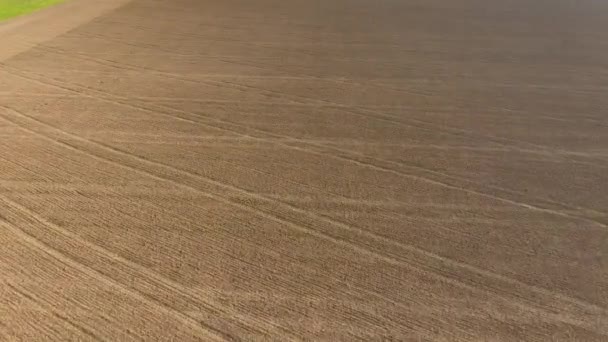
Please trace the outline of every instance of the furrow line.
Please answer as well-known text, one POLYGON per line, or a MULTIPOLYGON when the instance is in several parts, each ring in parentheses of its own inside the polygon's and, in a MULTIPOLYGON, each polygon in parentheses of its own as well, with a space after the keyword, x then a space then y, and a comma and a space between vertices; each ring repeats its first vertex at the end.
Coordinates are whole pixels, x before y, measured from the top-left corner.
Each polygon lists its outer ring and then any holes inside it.
MULTIPOLYGON (((414 165, 410 165, 383 160, 362 155, 365 159, 370 159, 370 161, 366 161, 355 159, 347 154, 354 154, 352 151, 330 148, 346 155, 339 155, 329 152, 325 153, 288 144, 275 143, 293 149, 300 150, 304 152, 320 154, 347 161, 354 162, 360 165, 387 172, 393 173, 404 177, 411 178, 441 186, 448 187, 455 190, 464 191, 481 196, 501 201, 528 209, 550 213, 561 216, 584 220, 601 226, 606 228, 606 224, 594 218, 583 215, 570 213, 576 210, 591 213, 595 212, 594 216, 602 217, 608 215, 607 213, 601 212, 586 208, 579 208, 566 204, 542 199, 538 199, 544 202, 563 207, 569 211, 567 212, 542 207, 528 203, 515 200, 460 186, 447 183, 442 179, 437 180, 420 175, 405 172, 376 164, 374 162, 396 163, 398 166, 410 168, 427 173, 437 174, 441 177, 454 179, 470 183, 479 186, 478 184, 469 180, 414 165)), ((237 131, 220 127, 210 124, 165 113, 118 100, 112 100, 116 97, 102 91, 95 89, 78 85, 71 85, 98 93, 102 94, 102 97, 96 97, 91 95, 87 95, 83 90, 77 90, 67 87, 50 83, 43 82, 35 78, 30 78, 19 73, 15 75, 80 94, 84 96, 99 99, 137 109, 144 110, 160 115, 165 115, 176 119, 194 123, 238 134, 249 137, 253 136, 237 131)), ((170 107, 165 107, 175 111, 200 118, 201 116, 190 112, 178 110, 170 107)), ((511 192, 519 196, 524 194, 508 189, 504 189, 490 186, 488 187, 492 189, 511 192)), ((226 124, 240 126, 240 125, 218 119, 211 119, 206 116, 202 116, 208 119, 226 124)), ((64 82, 51 78, 53 81, 62 83, 64 82)), ((163 108, 164 106, 157 105, 155 106, 163 108)), ((329 148, 327 146, 320 146, 323 148, 329 148)), ((299 142, 295 137, 294 142, 299 142)), ((248 129, 255 130, 253 127, 248 129)), ((276 136, 282 135, 272 134, 276 136)), ((263 131, 266 134, 270 134, 263 131)))
MULTIPOLYGON (((158 179, 168 180, 178 185, 193 189, 224 203, 234 205, 280 223, 287 224, 298 230, 359 251, 392 264, 417 268, 428 271, 432 275, 457 286, 492 293, 500 297, 505 296, 518 299, 531 305, 539 305, 519 293, 523 291, 532 293, 553 298, 550 302, 559 301, 561 307, 579 307, 586 311, 603 312, 607 309, 594 304, 559 293, 532 285, 460 262, 450 259, 410 246, 387 239, 355 227, 320 216, 291 205, 274 201, 251 192, 140 157, 104 144, 73 135, 55 128, 60 134, 70 136, 69 142, 78 141, 88 147, 80 148, 65 141, 52 139, 63 144, 125 167, 148 174, 158 179), (265 203, 271 209, 262 209, 219 195, 227 190, 253 198, 265 203), (199 189, 200 180, 219 189, 214 192, 204 192, 199 189), (288 210, 287 218, 278 216, 276 209, 277 204, 288 210), (344 234, 344 230, 355 234, 361 238, 356 241, 344 234), (293 221, 292 214, 304 216, 306 220, 293 221), (339 229, 338 233, 335 229, 319 231, 326 224, 339 229), (384 247, 370 245, 369 240, 378 243, 384 247), (462 272, 469 273, 469 277, 462 277, 462 272), (490 280, 496 284, 490 285, 486 283, 490 280), (150 166, 158 171, 150 171, 150 166), (511 290, 517 289, 516 294, 511 290), (141 167, 142 163, 148 167, 141 167), (309 223, 316 220, 316 224, 309 223)), ((52 128, 54 127, 23 115, 16 113, 34 123, 52 128)), ((46 136, 45 134, 32 130, 35 134, 46 136)), ((7 119, 16 124, 17 122, 7 119)))
MULTIPOLYGON (((13 291, 15 292, 35 305, 39 308, 51 314, 52 316, 57 318, 81 333, 86 336, 90 337, 93 341, 105 341, 101 337, 97 336, 94 332, 89 329, 78 324, 70 320, 66 317, 52 308, 52 305, 45 303, 40 299, 33 294, 29 294, 22 291, 16 286, 6 280, 0 280, 0 284, 3 284, 13 291)), ((0 224, 6 226, 6 224, 1 224, 4 222, 0 222, 0 224)))
MULTIPOLYGON (((440 177, 463 182, 493 190, 499 191, 520 197, 526 197, 526 194, 515 190, 489 185, 482 185, 471 180, 455 176, 423 167, 402 162, 396 162, 368 156, 349 150, 326 146, 317 146, 323 149, 328 149, 344 154, 344 153, 359 156, 368 160, 362 163, 371 166, 377 166, 375 163, 379 162, 398 167, 412 169, 435 175, 440 177)), ((115 62, 103 59, 93 58, 82 58, 105 65, 112 66, 120 69, 143 70, 150 71, 162 76, 202 84, 214 85, 222 87, 216 83, 228 83, 243 87, 251 87, 223 81, 209 81, 205 82, 175 75, 148 68, 141 67, 128 64, 120 64, 122 68, 115 62)), ((564 207, 565 209, 582 211, 586 213, 595 213, 592 215, 602 217, 608 214, 594 209, 585 208, 574 206, 573 205, 540 198, 534 200, 539 200, 543 202, 564 207)), ((346 113, 368 117, 370 116, 356 112, 357 108, 346 106, 341 104, 328 101, 309 98, 293 95, 287 95, 289 97, 295 97, 318 101, 334 108, 346 108, 346 113)), ((572 155, 568 151, 554 150, 548 150, 545 146, 528 143, 525 143, 540 151, 553 153, 558 152, 564 155, 572 155)), ((261 133, 278 137, 291 138, 295 141, 307 143, 298 139, 250 127, 246 129, 262 132, 261 133)), ((499 200, 504 198, 488 194, 485 192, 459 186, 454 187, 459 188, 479 194, 491 196, 499 200)), ((402 176, 412 176, 412 174, 391 168, 390 166, 380 167, 386 171, 401 173, 402 176)), ((591 221, 605 225, 605 223, 584 215, 575 215, 574 217, 591 221)), ((341 159, 360 161, 346 156, 339 156, 334 153, 326 152, 324 154, 341 159)), ((212 120, 239 126, 238 124, 224 120, 211 118, 205 114, 206 118, 212 120)), ((528 203, 512 199, 508 199, 515 203, 520 203, 529 208, 531 206, 538 207, 528 203)), ((598 160, 604 161, 604 159, 588 156, 577 155, 577 157, 583 157, 587 159, 598 160)), ((498 141, 493 141, 506 148, 511 148, 514 146, 498 141)), ((430 128, 401 123, 415 128, 428 130, 430 128)), ((177 109, 157 104, 152 104, 156 106, 168 108, 175 111, 179 111, 177 109)), ((358 108, 364 111, 380 113, 374 110, 363 108, 358 108)), ((275 92, 269 90, 252 87, 257 90, 275 92)), ((96 89, 86 88, 97 92, 106 93, 96 89)), ((191 115, 200 116, 193 113, 184 112, 191 115)), ((450 133, 460 135, 462 132, 450 133)), ((550 210, 552 209, 539 207, 541 209, 550 210)), ((427 177, 418 175, 417 177, 425 178, 427 177)), ((423 123, 427 123, 426 121, 418 120, 423 123)), ((514 141, 507 139, 508 143, 514 141)), ((287 94, 280 93, 283 97, 287 94)), ((232 132, 241 133, 237 131, 231 130, 232 132)), ((445 182, 443 179, 438 182, 445 182)))
MULTIPOLYGON (((151 297, 129 287, 111 278, 88 265, 86 265, 59 251, 13 224, 4 224, 6 228, 21 238, 26 242, 51 256, 59 261, 71 266, 100 281, 114 288, 118 289, 125 294, 138 300, 152 304, 181 321, 202 336, 217 341, 234 340, 212 327, 207 327, 182 313, 151 297)), ((11 208, 16 211, 28 213, 31 218, 36 221, 41 221, 27 209, 16 203, 1 196, 0 200, 5 208, 11 208)), ((41 223, 50 228, 57 228, 43 222, 41 223)), ((94 248, 101 248, 95 245, 94 248)))

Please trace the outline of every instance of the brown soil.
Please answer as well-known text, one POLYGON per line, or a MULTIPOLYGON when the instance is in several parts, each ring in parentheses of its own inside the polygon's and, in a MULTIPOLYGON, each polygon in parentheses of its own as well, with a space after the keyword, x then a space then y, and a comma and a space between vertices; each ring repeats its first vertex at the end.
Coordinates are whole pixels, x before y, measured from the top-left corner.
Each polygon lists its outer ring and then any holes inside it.
POLYGON ((604 1, 360 0, 169 0, 80 1, 38 14, 38 19, 0 27, 0 200, 0 341, 201 341, 224 340, 259 341, 607 341, 608 337, 608 6, 604 1))

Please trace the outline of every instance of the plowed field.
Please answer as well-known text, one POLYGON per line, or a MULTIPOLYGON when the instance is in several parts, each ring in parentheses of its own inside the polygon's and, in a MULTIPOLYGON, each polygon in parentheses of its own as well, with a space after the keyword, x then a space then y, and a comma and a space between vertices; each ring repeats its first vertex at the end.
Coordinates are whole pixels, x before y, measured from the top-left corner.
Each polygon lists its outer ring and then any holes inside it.
POLYGON ((74 0, 0 27, 0 341, 608 341, 608 3, 603 1, 359 0, 311 1, 307 0, 74 0))

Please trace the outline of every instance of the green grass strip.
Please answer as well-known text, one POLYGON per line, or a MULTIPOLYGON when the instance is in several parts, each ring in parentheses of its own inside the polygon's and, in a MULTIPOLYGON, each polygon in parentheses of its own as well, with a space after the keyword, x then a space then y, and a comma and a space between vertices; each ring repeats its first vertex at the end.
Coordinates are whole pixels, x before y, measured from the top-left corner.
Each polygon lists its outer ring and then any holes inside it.
POLYGON ((36 10, 61 2, 65 0, 0 0, 0 20, 4 20, 13 17, 23 15, 36 10))

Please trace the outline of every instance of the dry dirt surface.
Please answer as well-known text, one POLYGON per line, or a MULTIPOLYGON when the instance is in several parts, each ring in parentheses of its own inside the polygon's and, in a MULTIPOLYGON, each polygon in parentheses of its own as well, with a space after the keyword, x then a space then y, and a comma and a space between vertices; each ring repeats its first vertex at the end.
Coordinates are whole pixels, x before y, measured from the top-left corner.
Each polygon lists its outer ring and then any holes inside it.
POLYGON ((0 30, 0 174, 0 341, 608 341, 608 3, 600 0, 449 0, 165 0, 99 1, 78 0, 78 5, 60 5, 49 15, 21 24, 18 30, 0 30))

